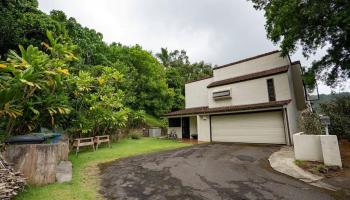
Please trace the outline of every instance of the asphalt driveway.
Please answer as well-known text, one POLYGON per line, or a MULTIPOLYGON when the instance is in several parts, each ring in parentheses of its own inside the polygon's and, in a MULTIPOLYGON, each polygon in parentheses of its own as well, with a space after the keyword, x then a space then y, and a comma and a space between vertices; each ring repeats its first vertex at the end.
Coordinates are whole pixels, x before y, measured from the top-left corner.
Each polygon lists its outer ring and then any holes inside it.
POLYGON ((179 199, 183 200, 188 199, 208 199, 212 200, 225 199, 281 199, 314 200, 333 199, 327 191, 311 186, 273 171, 269 166, 267 159, 272 152, 276 151, 280 147, 274 146, 263 146, 228 144, 204 144, 170 151, 139 156, 118 160, 101 166, 102 176, 100 193, 108 199, 179 199))

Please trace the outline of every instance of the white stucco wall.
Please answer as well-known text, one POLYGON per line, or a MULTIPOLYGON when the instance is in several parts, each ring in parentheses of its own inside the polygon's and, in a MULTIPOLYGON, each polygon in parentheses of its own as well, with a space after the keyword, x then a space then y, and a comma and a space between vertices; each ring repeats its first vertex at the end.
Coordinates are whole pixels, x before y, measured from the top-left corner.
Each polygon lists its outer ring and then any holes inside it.
MULTIPOLYGON (((293 78, 292 74, 292 70, 289 70, 287 74, 288 76, 288 80, 290 87, 290 92, 292 101, 287 105, 287 110, 289 122, 290 134, 292 135, 299 132, 300 131, 299 128, 298 122, 300 113, 297 108, 296 99, 294 89, 293 78)), ((292 136, 291 138, 293 138, 292 136)), ((293 144, 293 141, 292 142, 293 144)))
POLYGON ((197 116, 193 116, 191 117, 190 118, 190 135, 194 134, 198 134, 197 127, 197 116))
POLYGON ((265 56, 255 59, 229 66, 213 70, 214 80, 215 81, 231 78, 256 72, 262 71, 282 66, 288 65, 290 62, 288 58, 286 57, 280 57, 280 52, 265 56))
POLYGON ((337 136, 333 135, 305 135, 302 133, 293 134, 295 159, 299 160, 316 161, 324 162, 325 166, 337 166, 342 167, 341 157, 340 154, 337 136))
POLYGON ((197 122, 198 140, 201 141, 206 141, 210 142, 210 120, 208 115, 198 115, 197 118, 197 122))
POLYGON ((292 65, 290 71, 291 69, 291 74, 292 76, 294 93, 297 107, 298 110, 303 110, 307 108, 306 103, 305 93, 304 88, 302 74, 300 62, 296 64, 292 65))
POLYGON ((338 142, 337 136, 335 135, 320 135, 321 144, 322 148, 322 152, 324 163, 325 165, 330 166, 337 166, 342 167, 342 164, 340 152, 338 142))
POLYGON ((185 107, 188 108, 199 107, 208 106, 207 93, 207 85, 209 85, 212 81, 213 78, 209 78, 203 80, 190 83, 189 83, 185 85, 185 107))
POLYGON ((300 133, 298 133, 293 135, 294 147, 295 159, 298 160, 318 161, 323 162, 322 148, 321 145, 320 136, 318 135, 304 135, 300 133))
POLYGON ((216 107, 238 105, 250 104, 261 103, 265 103, 269 101, 268 96, 267 84, 266 80, 272 78, 274 79, 274 83, 276 96, 276 101, 282 100, 286 100, 291 99, 291 96, 289 84, 288 77, 287 73, 279 74, 257 79, 242 82, 210 88, 208 88, 208 97, 209 107, 216 107), (231 88, 232 94, 232 98, 230 99, 214 100, 211 94, 215 91, 221 90, 231 88))

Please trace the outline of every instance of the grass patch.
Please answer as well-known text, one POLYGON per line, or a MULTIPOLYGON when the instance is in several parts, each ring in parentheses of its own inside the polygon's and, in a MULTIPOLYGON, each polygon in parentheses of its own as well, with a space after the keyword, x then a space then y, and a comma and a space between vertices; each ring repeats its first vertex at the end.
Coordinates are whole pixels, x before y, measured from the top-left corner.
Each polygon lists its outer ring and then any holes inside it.
POLYGON ((301 160, 295 160, 294 163, 299 166, 303 166, 305 163, 305 161, 301 160))
POLYGON ((25 192, 23 192, 14 199, 19 200, 48 200, 46 199, 55 200, 80 200, 98 199, 98 176, 99 170, 96 164, 112 161, 119 158, 154 152, 163 150, 167 150, 182 147, 190 145, 181 142, 169 140, 163 140, 152 138, 143 138, 138 140, 126 139, 120 141, 112 144, 112 148, 104 147, 99 148, 97 152, 92 152, 90 148, 83 152, 80 152, 78 157, 72 152, 69 157, 69 159, 73 165, 73 177, 72 182, 60 184, 56 183, 44 186, 28 186, 25 192))

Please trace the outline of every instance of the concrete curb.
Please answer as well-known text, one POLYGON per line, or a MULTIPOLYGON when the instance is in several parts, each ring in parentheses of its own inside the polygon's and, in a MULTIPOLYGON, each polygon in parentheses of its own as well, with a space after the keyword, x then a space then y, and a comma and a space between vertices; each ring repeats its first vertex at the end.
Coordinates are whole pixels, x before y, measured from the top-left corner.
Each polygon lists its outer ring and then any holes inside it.
POLYGON ((294 157, 294 151, 292 147, 283 147, 278 151, 273 153, 268 159, 272 168, 277 171, 307 183, 311 185, 315 186, 329 190, 334 191, 338 190, 338 188, 328 184, 321 181, 324 178, 321 176, 315 175, 298 167, 294 162, 295 158, 294 157))

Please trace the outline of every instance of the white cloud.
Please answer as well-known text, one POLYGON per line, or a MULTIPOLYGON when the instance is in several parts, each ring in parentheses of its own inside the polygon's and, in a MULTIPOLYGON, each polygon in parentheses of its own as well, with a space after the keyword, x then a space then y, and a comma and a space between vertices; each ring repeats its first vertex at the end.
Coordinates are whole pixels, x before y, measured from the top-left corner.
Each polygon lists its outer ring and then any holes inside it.
MULTIPOLYGON (((103 34, 105 42, 120 42, 127 45, 139 44, 146 49, 157 53, 161 47, 167 47, 171 50, 176 49, 185 49, 193 62, 203 60, 210 63, 220 65, 273 50, 278 49, 278 47, 273 45, 266 37, 266 33, 264 28, 265 20, 262 12, 256 11, 253 7, 251 3, 245 0, 200 0, 143 0, 98 0, 39 0, 39 8, 47 13, 53 9, 61 10, 65 12, 67 16, 76 18, 78 22, 103 34)), ((311 62, 303 57, 299 51, 291 57, 295 60, 301 60, 302 64, 307 65, 311 62)), ((329 93, 330 89, 320 83, 320 93, 329 93)), ((348 84, 345 89, 350 92, 350 84, 348 84)))

